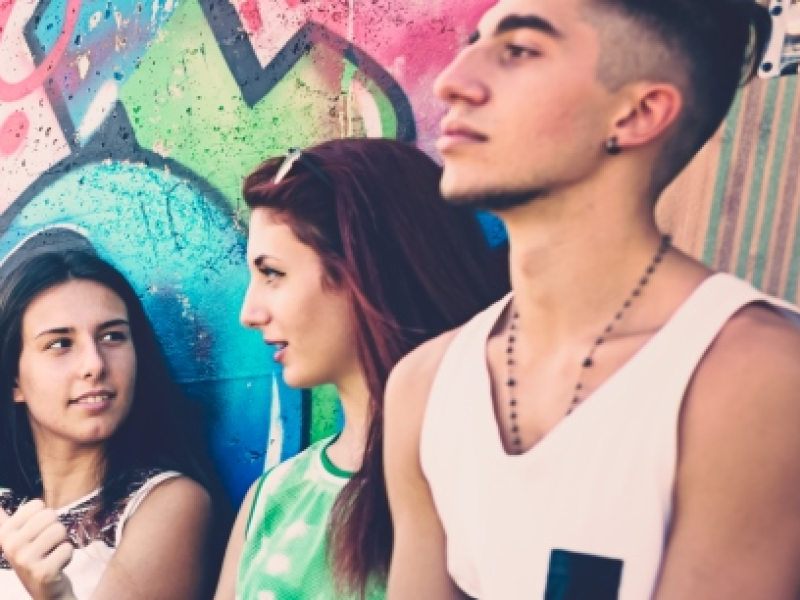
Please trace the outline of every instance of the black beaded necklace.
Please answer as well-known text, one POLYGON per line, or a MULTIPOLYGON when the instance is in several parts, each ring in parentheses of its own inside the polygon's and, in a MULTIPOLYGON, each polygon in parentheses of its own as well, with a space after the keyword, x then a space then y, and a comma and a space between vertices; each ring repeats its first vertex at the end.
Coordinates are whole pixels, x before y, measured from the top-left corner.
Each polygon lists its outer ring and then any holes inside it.
MULTIPOLYGON (((595 355, 600 346, 604 344, 615 327, 623 318, 636 299, 640 296, 671 246, 671 236, 664 236, 656 254, 641 280, 600 336, 596 339, 582 363, 582 367, 574 391, 572 400, 567 415, 571 414, 582 401, 583 382, 586 371, 595 365, 595 355)), ((506 382, 509 392, 510 414, 510 426, 513 448, 516 453, 521 452, 522 444, 517 416, 518 402, 515 391, 517 382, 514 377, 514 344, 516 340, 519 314, 517 310, 512 307, 512 314, 509 322, 508 333, 507 359, 508 377, 506 382)))

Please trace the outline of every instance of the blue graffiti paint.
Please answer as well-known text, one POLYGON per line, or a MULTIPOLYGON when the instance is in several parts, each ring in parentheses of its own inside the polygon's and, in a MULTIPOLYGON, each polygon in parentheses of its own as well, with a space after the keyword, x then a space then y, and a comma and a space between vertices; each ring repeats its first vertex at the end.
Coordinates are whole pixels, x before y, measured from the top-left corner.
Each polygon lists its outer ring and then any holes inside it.
MULTIPOLYGON (((64 107, 74 128, 79 132, 74 141, 82 145, 87 142, 94 130, 107 115, 90 115, 91 111, 109 113, 117 96, 114 90, 123 85, 144 58, 152 42, 160 35, 165 24, 170 19, 178 5, 177 0, 118 0, 112 1, 84 0, 77 22, 74 37, 64 56, 51 75, 49 88, 57 98, 56 104, 64 107)), ((67 0, 43 0, 27 30, 28 41, 36 55, 45 55, 54 44, 60 33, 67 0)))
POLYGON ((477 215, 487 238, 491 246, 495 247, 507 241, 507 233, 504 225, 500 219, 488 213, 480 212, 477 215))
MULTIPOLYGON (((7 256, 26 239, 45 228, 61 225, 81 231, 94 247, 127 275, 141 297, 179 381, 210 410, 212 422, 211 446, 231 498, 238 503, 251 482, 262 472, 269 436, 271 390, 276 368, 258 333, 247 331, 238 324, 239 307, 248 282, 243 237, 230 218, 205 199, 200 189, 173 175, 137 164, 108 161, 103 163, 90 163, 68 172, 26 204, 0 239, 0 256, 7 256)), ((281 458, 290 457, 302 448, 302 394, 279 385, 284 434, 281 458)))

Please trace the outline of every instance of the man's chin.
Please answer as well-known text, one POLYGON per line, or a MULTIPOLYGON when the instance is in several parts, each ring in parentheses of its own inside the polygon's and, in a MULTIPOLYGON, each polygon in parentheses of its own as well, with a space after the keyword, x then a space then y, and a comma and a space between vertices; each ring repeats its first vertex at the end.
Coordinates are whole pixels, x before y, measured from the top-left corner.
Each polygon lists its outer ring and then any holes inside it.
POLYGON ((453 205, 469 207, 479 210, 491 212, 501 212, 525 205, 533 201, 541 195, 539 191, 529 190, 522 192, 497 191, 485 190, 462 190, 442 185, 442 195, 446 202, 453 205))

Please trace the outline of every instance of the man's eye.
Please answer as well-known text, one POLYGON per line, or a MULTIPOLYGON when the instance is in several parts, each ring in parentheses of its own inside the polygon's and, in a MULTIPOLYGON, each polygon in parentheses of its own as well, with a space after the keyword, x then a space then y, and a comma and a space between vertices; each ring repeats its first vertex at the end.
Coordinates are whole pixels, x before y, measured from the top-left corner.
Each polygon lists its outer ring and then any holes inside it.
POLYGON ((505 51, 506 55, 511 58, 533 57, 540 56, 539 52, 530 48, 513 44, 507 44, 505 51))

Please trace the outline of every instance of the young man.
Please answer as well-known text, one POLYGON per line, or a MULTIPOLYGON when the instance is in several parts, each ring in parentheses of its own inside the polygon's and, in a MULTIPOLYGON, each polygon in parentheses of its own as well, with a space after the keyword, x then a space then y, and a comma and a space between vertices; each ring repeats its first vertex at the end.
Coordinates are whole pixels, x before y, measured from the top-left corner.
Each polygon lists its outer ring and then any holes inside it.
POLYGON ((463 326, 410 354, 393 372, 387 393, 386 471, 396 537, 389 600, 448 600, 467 596, 488 600, 797 600, 800 585, 800 337, 791 308, 726 275, 717 274, 670 246, 658 231, 653 212, 658 196, 720 126, 739 84, 767 39, 769 16, 752 0, 500 0, 483 18, 470 44, 438 80, 436 93, 450 105, 439 146, 445 165, 443 193, 450 202, 487 207, 502 218, 510 236, 513 295, 463 326))

